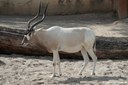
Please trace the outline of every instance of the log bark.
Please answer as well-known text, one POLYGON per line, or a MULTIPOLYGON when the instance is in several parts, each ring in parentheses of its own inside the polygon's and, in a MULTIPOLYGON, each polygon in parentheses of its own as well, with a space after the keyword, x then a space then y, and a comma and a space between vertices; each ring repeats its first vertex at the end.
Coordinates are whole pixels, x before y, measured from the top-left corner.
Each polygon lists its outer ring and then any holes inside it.
MULTIPOLYGON (((46 49, 41 49, 39 48, 35 45, 24 47, 23 48, 20 44, 23 37, 25 31, 23 30, 12 29, 4 27, 0 27, 0 53, 13 54, 13 53, 17 54, 30 55, 53 55, 49 53, 48 53, 46 49)), ((128 37, 99 37, 97 35, 96 44, 97 47, 95 48, 97 49, 96 54, 98 58, 114 58, 114 59, 116 58, 121 59, 128 58, 128 37)), ((61 58, 69 58, 78 59, 82 59, 82 57, 80 53, 81 52, 70 54, 62 52, 60 52, 61 58)))

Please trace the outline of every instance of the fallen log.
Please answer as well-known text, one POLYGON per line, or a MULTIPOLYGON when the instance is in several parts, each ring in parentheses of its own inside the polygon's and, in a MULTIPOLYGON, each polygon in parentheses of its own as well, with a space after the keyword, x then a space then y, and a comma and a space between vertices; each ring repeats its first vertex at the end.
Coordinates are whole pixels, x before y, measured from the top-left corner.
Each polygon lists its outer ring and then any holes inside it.
MULTIPOLYGON (((13 53, 17 54, 30 55, 53 55, 49 53, 45 50, 47 49, 41 49, 39 48, 35 45, 23 47, 20 44, 22 39, 25 31, 24 30, 12 29, 5 27, 0 27, 0 53, 12 54, 13 53)), ((96 53, 99 59, 100 58, 120 58, 118 59, 128 58, 128 37, 118 37, 120 38, 116 37, 97 37, 96 42, 97 47, 95 48, 97 49, 96 53)), ((77 53, 69 54, 62 52, 60 54, 62 59, 63 58, 73 58, 80 59, 82 58, 80 53, 79 52, 77 53)))

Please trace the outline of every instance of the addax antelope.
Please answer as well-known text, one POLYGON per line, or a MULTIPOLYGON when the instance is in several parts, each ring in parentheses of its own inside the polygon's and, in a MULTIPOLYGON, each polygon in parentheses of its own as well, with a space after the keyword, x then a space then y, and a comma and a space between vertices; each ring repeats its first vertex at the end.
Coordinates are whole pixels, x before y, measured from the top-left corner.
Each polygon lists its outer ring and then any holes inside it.
POLYGON ((54 66, 52 77, 56 76, 55 75, 56 68, 54 67, 58 66, 59 68, 59 75, 61 75, 60 60, 59 51, 61 51, 69 53, 73 53, 81 51, 81 53, 83 57, 84 61, 84 65, 80 71, 79 74, 82 74, 83 71, 87 64, 88 64, 89 60, 88 53, 92 59, 94 63, 93 65, 93 69, 92 73, 93 75, 95 74, 95 70, 97 59, 97 57, 94 52, 96 38, 95 34, 90 28, 84 27, 79 27, 65 28, 58 26, 53 26, 47 29, 39 28, 41 29, 35 29, 35 27, 45 19, 46 13, 46 12, 48 5, 46 6, 42 16, 41 20, 40 20, 32 25, 30 25, 32 21, 33 21, 38 17, 39 17, 41 9, 41 2, 39 6, 39 10, 37 14, 37 15, 28 22, 28 28, 24 37, 21 44, 24 45, 31 44, 33 43, 40 47, 44 48, 45 47, 48 51, 49 52, 53 53, 53 68, 54 66))

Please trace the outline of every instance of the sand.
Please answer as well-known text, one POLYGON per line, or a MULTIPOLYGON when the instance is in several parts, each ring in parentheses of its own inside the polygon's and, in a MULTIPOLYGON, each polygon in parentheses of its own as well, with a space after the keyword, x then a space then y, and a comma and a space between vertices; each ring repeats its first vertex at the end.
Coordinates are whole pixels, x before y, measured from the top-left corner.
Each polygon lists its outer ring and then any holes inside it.
MULTIPOLYGON (((98 60, 96 68, 96 75, 94 76, 91 75, 93 62, 91 60, 85 69, 82 75, 78 75, 78 73, 80 70, 83 64, 83 60, 77 60, 71 59, 69 60, 65 59, 61 59, 61 62, 62 76, 57 76, 53 79, 49 78, 52 74, 53 67, 52 66, 52 57, 48 56, 43 57, 41 56, 30 56, 16 55, 12 54, 14 55, 0 55, 0 85, 48 85, 53 84, 62 85, 66 84, 71 85, 86 85, 84 84, 91 85, 127 85, 128 83, 128 60, 112 60, 108 59, 104 60, 98 60)), ((58 69, 57 72, 58 74, 58 69)))

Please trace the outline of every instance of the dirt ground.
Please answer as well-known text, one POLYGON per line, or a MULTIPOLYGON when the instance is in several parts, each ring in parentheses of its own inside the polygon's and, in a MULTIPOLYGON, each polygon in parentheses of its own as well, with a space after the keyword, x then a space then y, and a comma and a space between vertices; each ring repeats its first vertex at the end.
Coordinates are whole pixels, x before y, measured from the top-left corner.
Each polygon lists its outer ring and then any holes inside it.
MULTIPOLYGON (((128 60, 112 60, 108 59, 104 60, 98 60, 96 68, 96 76, 92 76, 91 74, 92 70, 92 66, 93 62, 89 62, 89 63, 84 71, 82 76, 79 76, 78 73, 80 70, 83 64, 83 60, 75 60, 73 59, 69 60, 65 59, 61 59, 62 76, 60 77, 58 76, 51 80, 50 77, 52 73, 53 68, 52 65, 52 57, 48 56, 40 56, 36 57, 34 56, 12 55, 4 55, 0 54, 0 85, 44 85, 42 84, 48 85, 53 84, 62 85, 66 84, 73 85, 120 85, 128 85, 128 60)), ((89 27, 93 29, 97 36, 112 37, 128 37, 128 19, 118 20, 117 19, 112 17, 112 14, 87 14, 85 15, 80 15, 60 16, 48 16, 44 22, 40 25, 38 27, 44 26, 42 27, 47 28, 54 25, 56 25, 67 27, 84 26, 89 27)), ((14 29, 24 29, 24 31, 27 27, 27 21, 32 17, 22 16, 0 16, 0 26, 2 26, 14 29)))
MULTIPOLYGON (((128 83, 128 60, 109 60, 111 59, 103 60, 98 60, 96 68, 96 76, 93 76, 91 75, 93 62, 91 60, 84 71, 82 76, 78 75, 78 73, 80 70, 83 64, 83 60, 72 60, 74 59, 69 60, 65 59, 61 59, 61 63, 62 75, 61 77, 58 76, 53 79, 49 79, 52 74, 53 67, 52 66, 52 57, 46 56, 45 57, 39 56, 38 57, 32 56, 14 55, 0 55, 0 85, 45 85, 50 85, 54 84, 61 85, 67 84, 70 85, 127 85, 128 83)), ((58 73, 58 70, 57 71, 58 73)))

